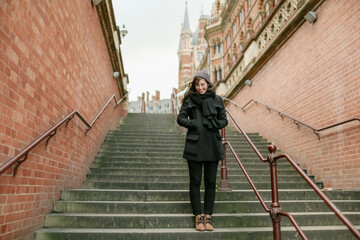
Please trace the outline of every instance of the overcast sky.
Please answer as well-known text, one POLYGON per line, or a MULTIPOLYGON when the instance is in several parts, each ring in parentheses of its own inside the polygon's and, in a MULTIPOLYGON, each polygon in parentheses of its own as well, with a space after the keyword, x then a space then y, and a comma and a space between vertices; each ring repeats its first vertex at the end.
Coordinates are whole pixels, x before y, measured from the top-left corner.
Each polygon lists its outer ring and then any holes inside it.
POLYGON ((124 23, 128 33, 122 40, 121 48, 125 72, 129 75, 130 84, 127 86, 130 91, 130 101, 136 101, 142 92, 149 91, 151 95, 155 95, 155 90, 160 90, 160 99, 169 99, 173 87, 177 88, 178 78, 178 59, 177 52, 179 44, 180 33, 185 11, 185 3, 187 1, 190 27, 193 33, 196 29, 202 8, 205 15, 210 15, 213 0, 127 0, 112 0, 116 19, 116 24, 121 28, 124 23))

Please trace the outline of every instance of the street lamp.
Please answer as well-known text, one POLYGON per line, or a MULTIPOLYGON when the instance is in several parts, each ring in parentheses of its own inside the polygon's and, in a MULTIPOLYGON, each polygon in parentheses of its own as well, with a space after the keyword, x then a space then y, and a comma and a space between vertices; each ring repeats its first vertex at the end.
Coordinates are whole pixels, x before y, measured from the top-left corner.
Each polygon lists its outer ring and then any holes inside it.
POLYGON ((123 39, 126 35, 127 35, 128 31, 125 27, 125 26, 123 23, 122 30, 121 28, 120 33, 123 39))

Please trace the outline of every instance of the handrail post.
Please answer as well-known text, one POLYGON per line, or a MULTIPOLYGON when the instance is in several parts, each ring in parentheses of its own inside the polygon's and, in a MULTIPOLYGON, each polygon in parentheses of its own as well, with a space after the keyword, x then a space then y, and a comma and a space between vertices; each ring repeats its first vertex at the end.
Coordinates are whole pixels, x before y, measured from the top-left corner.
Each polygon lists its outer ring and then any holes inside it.
POLYGON ((227 173, 226 156, 226 145, 224 142, 226 141, 225 136, 225 128, 222 128, 221 131, 223 145, 224 151, 224 156, 222 161, 221 162, 221 176, 220 187, 219 191, 231 191, 231 189, 229 187, 229 182, 227 177, 227 173))
POLYGON ((280 220, 281 222, 281 217, 278 213, 278 211, 281 211, 278 194, 278 189, 277 168, 277 159, 274 159, 276 149, 277 149, 275 145, 269 145, 268 149, 270 153, 268 156, 269 166, 270 166, 271 186, 271 190, 272 202, 271 207, 270 216, 272 220, 273 230, 273 239, 276 240, 281 240, 281 227, 280 220))

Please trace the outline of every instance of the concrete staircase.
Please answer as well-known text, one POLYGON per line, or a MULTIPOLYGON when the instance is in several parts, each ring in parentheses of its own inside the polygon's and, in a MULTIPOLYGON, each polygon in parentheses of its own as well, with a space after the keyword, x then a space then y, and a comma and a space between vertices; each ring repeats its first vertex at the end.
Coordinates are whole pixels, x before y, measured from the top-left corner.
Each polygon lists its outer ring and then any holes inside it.
MULTIPOLYGON (((188 193, 188 173, 186 161, 182 158, 185 136, 174 122, 174 115, 129 114, 116 130, 109 133, 92 166, 91 171, 81 189, 64 190, 59 201, 55 202, 53 213, 46 216, 44 229, 35 232, 35 240, 75 239, 80 240, 156 239, 162 240, 179 239, 272 239, 272 225, 268 214, 263 209, 250 188, 237 164, 228 151, 228 176, 232 192, 217 192, 213 219, 215 228, 215 232, 195 232, 188 193)), ((309 239, 356 239, 308 186, 291 166, 284 161, 280 161, 278 169, 281 208, 285 211, 291 212, 307 235, 309 239)), ((231 127, 227 127, 227 138, 233 145, 260 192, 270 206, 270 181, 268 165, 260 162, 240 134, 231 127)), ((353 191, 328 191, 327 194, 355 225, 360 225, 360 193, 353 191)), ((282 239, 301 239, 286 218, 282 218, 282 239)), ((257 134, 248 134, 265 157, 268 153, 267 148, 269 143, 257 134)), ((220 166, 218 180, 220 183, 220 166)))

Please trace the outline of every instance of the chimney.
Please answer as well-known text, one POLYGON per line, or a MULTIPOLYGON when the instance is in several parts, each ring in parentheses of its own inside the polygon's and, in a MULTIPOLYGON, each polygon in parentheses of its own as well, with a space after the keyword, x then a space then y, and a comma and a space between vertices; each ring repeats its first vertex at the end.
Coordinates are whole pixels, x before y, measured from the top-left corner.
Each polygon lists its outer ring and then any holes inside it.
POLYGON ((159 101, 160 99, 160 91, 156 90, 155 95, 156 101, 159 101))

